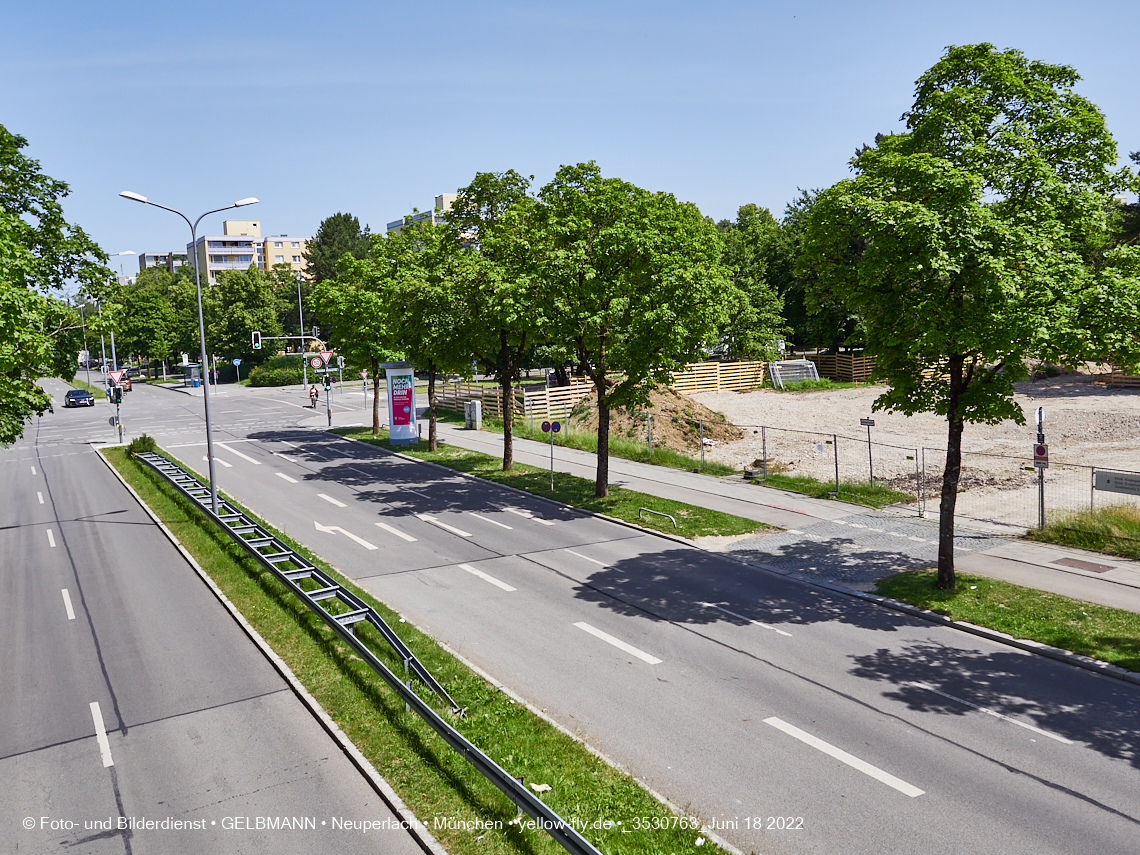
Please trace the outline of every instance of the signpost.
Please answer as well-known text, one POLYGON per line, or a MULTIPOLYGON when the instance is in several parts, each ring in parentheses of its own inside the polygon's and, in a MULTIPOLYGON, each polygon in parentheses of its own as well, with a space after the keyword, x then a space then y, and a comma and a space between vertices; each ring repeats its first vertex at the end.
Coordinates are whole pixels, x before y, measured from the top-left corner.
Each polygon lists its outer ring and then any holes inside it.
POLYGON ((113 390, 109 390, 112 394, 112 400, 115 404, 116 408, 116 414, 114 418, 114 423, 117 428, 119 443, 123 443, 123 428, 120 415, 120 408, 122 397, 122 392, 120 384, 122 379, 125 374, 125 370, 114 370, 107 373, 113 385, 113 390))
POLYGON ((1038 407, 1036 414, 1037 432, 1036 442, 1033 448, 1034 454, 1034 464, 1038 472, 1039 494, 1039 528, 1044 529, 1045 523, 1044 473, 1048 465, 1048 447, 1045 443, 1043 407, 1038 407))
POLYGON ((867 427, 868 457, 869 461, 870 483, 872 488, 874 487, 873 464, 871 433, 871 429, 875 424, 874 419, 868 418, 861 418, 860 424, 867 427))
POLYGON ((239 357, 232 360, 235 367, 237 374, 237 381, 240 386, 240 365, 242 361, 239 357))
POLYGON ((551 492, 554 493, 554 434, 560 431, 561 427, 559 421, 544 421, 541 426, 544 433, 549 433, 550 439, 550 464, 551 486, 551 492))

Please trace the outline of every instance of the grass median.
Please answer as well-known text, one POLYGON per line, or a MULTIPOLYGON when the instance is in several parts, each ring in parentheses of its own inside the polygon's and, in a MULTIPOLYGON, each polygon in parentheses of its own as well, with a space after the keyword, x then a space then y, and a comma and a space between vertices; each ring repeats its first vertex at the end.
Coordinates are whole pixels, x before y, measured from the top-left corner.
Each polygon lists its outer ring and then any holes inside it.
POLYGON ((1140 614, 1090 603, 989 578, 958 574, 956 591, 950 592, 935 589, 936 571, 909 571, 883 579, 877 584, 876 593, 959 620, 1007 633, 1015 638, 1031 640, 1089 656, 1134 671, 1140 671, 1140 614))
POLYGON ((1051 522, 1043 529, 1032 530, 1026 534, 1030 540, 1066 545, 1131 559, 1140 559, 1140 509, 1130 506, 1111 506, 1100 509, 1064 515, 1051 522))
MULTIPOLYGON (((269 572, 242 550, 197 507, 151 469, 117 448, 102 452, 282 659, 309 691, 451 855, 531 855, 563 852, 544 831, 514 825, 515 807, 425 725, 332 631, 269 572)), ((540 797, 565 819, 586 825, 578 830, 605 853, 703 853, 720 851, 657 801, 633 779, 600 760, 579 743, 500 691, 394 612, 301 545, 263 523, 266 529, 369 603, 394 629, 468 714, 451 720, 455 727, 505 769, 529 783, 549 785, 540 797), (651 828, 642 830, 631 827, 636 817, 651 828)), ((389 667, 401 674, 402 663, 369 627, 360 634, 389 667)))
POLYGON ((751 483, 823 499, 836 499, 866 506, 881 508, 889 505, 913 503, 917 501, 916 497, 908 493, 896 490, 880 483, 873 485, 867 482, 841 481, 838 496, 836 493, 834 481, 823 481, 809 475, 772 472, 766 476, 762 476, 752 479, 751 483))
POLYGON ((555 471, 552 491, 550 470, 516 462, 512 470, 503 472, 501 458, 441 443, 436 452, 429 451, 427 440, 392 446, 384 429, 375 437, 368 428, 339 428, 332 431, 343 436, 473 475, 592 512, 599 513, 654 530, 690 538, 714 535, 735 535, 774 530, 764 523, 685 503, 658 497, 614 486, 610 486, 610 495, 604 498, 594 497, 594 481, 555 471), (676 529, 669 520, 655 514, 669 514, 676 522, 676 529), (643 515, 642 508, 656 513, 643 515))

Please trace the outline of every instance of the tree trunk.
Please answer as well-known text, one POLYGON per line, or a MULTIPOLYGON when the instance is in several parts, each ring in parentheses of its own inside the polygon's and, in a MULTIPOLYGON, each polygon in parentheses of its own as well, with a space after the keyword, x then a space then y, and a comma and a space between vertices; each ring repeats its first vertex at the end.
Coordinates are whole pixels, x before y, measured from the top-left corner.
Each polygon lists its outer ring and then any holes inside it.
POLYGON ((610 410, 608 402, 604 396, 604 389, 596 385, 598 397, 598 418, 599 416, 597 439, 598 448, 597 453, 597 465, 595 489, 595 496, 599 498, 607 497, 609 493, 608 472, 609 455, 608 444, 610 421, 610 410))
POLYGON ((373 422, 372 431, 374 436, 378 435, 380 431, 379 402, 380 372, 378 358, 373 358, 371 362, 373 377, 374 392, 373 409, 373 422))
POLYGON ((429 414, 429 451, 436 451, 438 446, 437 431, 437 426, 436 365, 434 361, 428 361, 428 392, 429 414))
POLYGON ((954 547, 955 511, 958 485, 961 471, 961 445, 964 423, 959 413, 959 403, 963 389, 963 357, 955 356, 950 359, 949 369, 950 379, 950 393, 947 417, 948 423, 947 452, 939 508, 939 542, 938 567, 936 587, 941 590, 952 591, 956 585, 954 562, 954 547))

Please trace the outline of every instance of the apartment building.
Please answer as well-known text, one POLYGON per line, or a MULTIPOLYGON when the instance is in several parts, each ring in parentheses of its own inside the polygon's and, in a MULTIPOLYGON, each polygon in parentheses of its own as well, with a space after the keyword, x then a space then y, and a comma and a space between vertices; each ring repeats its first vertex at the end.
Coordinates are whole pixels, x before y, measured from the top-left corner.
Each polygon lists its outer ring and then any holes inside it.
POLYGON ((442 223, 443 217, 458 197, 458 193, 445 193, 435 196, 435 204, 433 210, 424 212, 418 212, 388 223, 385 230, 390 234, 398 234, 408 225, 427 221, 433 224, 442 223))
POLYGON ((279 235, 266 237, 263 242, 262 251, 263 259, 259 259, 259 268, 265 270, 272 269, 275 265, 286 264, 296 273, 302 273, 306 270, 305 253, 308 237, 279 235))
POLYGON ((258 270, 266 271, 278 264, 284 264, 294 271, 303 273, 306 267, 304 255, 308 237, 280 235, 265 237, 261 236, 261 225, 259 221, 243 220, 228 220, 223 223, 223 235, 206 235, 198 238, 194 248, 187 246, 187 252, 197 251, 199 270, 205 272, 210 285, 216 284, 218 274, 227 270, 247 270, 251 264, 256 264, 258 270))
POLYGON ((138 255, 140 273, 147 268, 161 267, 172 274, 177 268, 189 262, 187 253, 168 252, 160 253, 145 252, 138 255))

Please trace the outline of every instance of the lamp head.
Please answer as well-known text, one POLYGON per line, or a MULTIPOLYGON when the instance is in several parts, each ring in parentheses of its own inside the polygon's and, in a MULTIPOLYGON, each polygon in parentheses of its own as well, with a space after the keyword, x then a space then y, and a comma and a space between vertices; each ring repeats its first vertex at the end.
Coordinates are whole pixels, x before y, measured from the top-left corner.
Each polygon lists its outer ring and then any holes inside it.
POLYGON ((119 195, 123 197, 137 201, 145 204, 148 201, 146 197, 130 191, 122 191, 119 195))
POLYGON ((238 201, 234 203, 234 207, 239 207, 257 203, 259 202, 259 199, 253 197, 249 197, 238 201))

